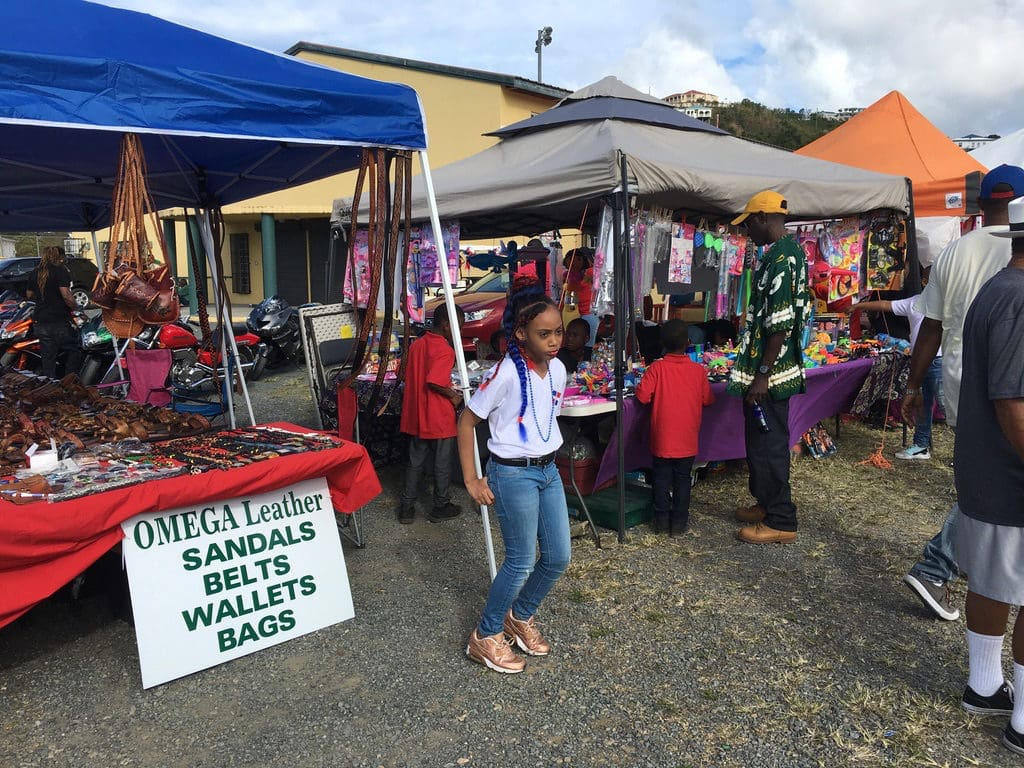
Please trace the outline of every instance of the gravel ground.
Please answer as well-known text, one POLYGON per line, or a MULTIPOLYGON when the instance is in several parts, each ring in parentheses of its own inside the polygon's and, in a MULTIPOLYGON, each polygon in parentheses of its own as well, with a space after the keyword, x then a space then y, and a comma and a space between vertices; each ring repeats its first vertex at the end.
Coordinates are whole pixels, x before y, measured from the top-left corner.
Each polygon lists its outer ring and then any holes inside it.
MULTIPOLYGON (((987 722, 965 715, 957 704, 967 674, 962 624, 934 621, 898 581, 949 508, 952 490, 950 433, 937 427, 935 459, 883 470, 857 465, 877 445, 881 432, 847 424, 837 458, 794 461, 794 485, 803 521, 798 545, 753 547, 735 542, 731 510, 746 499, 742 469, 717 473, 695 488, 691 532, 677 539, 655 537, 642 525, 620 546, 609 533, 600 551, 586 537, 574 540, 573 563, 538 615, 556 651, 547 659, 530 659, 525 675, 500 677, 462 657, 466 635, 477 619, 488 585, 480 520, 459 488, 467 513, 448 523, 399 526, 393 516, 401 471, 381 469, 385 492, 363 512, 367 548, 344 547, 356 608, 356 619, 150 690, 142 691, 133 627, 113 617, 102 594, 76 602, 53 598, 0 632, 0 765, 5 766, 669 766, 1010 766, 1015 758, 997 743, 1004 721, 987 722)), ((260 418, 316 424, 304 370, 269 375, 251 388, 260 418)), ((959 583, 953 601, 962 608, 964 589, 959 583)))

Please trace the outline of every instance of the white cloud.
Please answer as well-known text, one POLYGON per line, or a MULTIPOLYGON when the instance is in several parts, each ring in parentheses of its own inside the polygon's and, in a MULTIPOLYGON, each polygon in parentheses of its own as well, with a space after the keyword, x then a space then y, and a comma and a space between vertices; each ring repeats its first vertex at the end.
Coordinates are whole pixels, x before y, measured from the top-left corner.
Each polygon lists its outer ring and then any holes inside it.
POLYGON ((676 0, 634 0, 630 3, 593 0, 587 4, 526 0, 513 4, 488 0, 447 0, 438 4, 412 0, 244 0, 101 0, 108 4, 142 10, 237 40, 280 51, 301 40, 524 76, 537 75, 533 43, 539 26, 554 26, 554 43, 544 50, 544 81, 573 89, 613 74, 639 89, 659 95, 695 88, 731 98, 751 97, 772 106, 815 109, 867 105, 895 88, 901 91, 928 117, 947 132, 1007 133, 1024 125, 1024 23, 1020 0, 830 0, 688 0, 684 7, 676 0))
POLYGON ((1024 23, 1006 0, 978 0, 968 6, 946 0, 835 0, 826 4, 813 0, 793 0, 756 12, 743 31, 745 35, 765 48, 761 83, 751 84, 756 97, 772 103, 801 107, 866 106, 894 89, 901 91, 931 120, 948 133, 1010 131, 1024 124, 1024 47, 1020 44, 1024 23))
POLYGON ((692 42, 684 30, 682 34, 675 33, 673 29, 663 27, 650 30, 638 45, 625 51, 615 68, 615 72, 621 72, 620 78, 642 91, 649 91, 657 97, 664 97, 673 93, 693 89, 705 91, 730 100, 742 97, 741 90, 722 64, 717 61, 711 51, 692 42))

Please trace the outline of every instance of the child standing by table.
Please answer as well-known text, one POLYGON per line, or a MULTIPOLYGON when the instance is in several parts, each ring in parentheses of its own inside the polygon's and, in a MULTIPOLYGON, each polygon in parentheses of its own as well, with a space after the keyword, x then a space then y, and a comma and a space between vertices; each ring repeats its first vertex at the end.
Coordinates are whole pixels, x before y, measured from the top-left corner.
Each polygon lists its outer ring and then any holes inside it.
POLYGON ((554 459, 562 440, 557 420, 565 387, 566 371, 557 356, 563 337, 562 320, 556 304, 534 283, 516 289, 506 306, 503 325, 508 352, 470 400, 460 419, 458 431, 460 459, 468 493, 479 504, 494 505, 505 548, 505 558, 491 586, 480 623, 471 633, 465 653, 470 659, 501 673, 521 673, 526 661, 511 651, 510 642, 530 656, 545 656, 551 649, 533 619, 537 608, 569 564, 571 550, 567 508, 563 487, 554 459), (488 442, 490 456, 484 477, 477 478, 473 455, 475 426, 486 417, 492 434, 488 442), (535 558, 539 541, 540 559, 535 558))
POLYGON ((704 368, 693 362, 685 352, 688 342, 687 328, 681 320, 673 319, 663 324, 661 336, 666 355, 647 368, 636 391, 637 400, 645 404, 652 403, 650 422, 650 446, 653 459, 653 492, 654 512, 653 527, 656 532, 667 531, 670 536, 688 529, 692 466, 697 452, 703 407, 713 403, 714 399, 704 368))
MULTIPOLYGON (((451 502, 449 492, 453 450, 456 434, 456 410, 462 403, 462 393, 452 388, 451 373, 456 361, 453 345, 453 335, 446 305, 442 303, 433 310, 433 326, 409 346, 400 430, 409 435, 409 458, 404 489, 397 513, 398 521, 406 525, 413 522, 420 475, 429 457, 433 452, 433 508, 426 514, 434 522, 453 518, 460 514, 460 508, 451 502)), ((462 311, 457 308, 459 326, 463 320, 462 311)))

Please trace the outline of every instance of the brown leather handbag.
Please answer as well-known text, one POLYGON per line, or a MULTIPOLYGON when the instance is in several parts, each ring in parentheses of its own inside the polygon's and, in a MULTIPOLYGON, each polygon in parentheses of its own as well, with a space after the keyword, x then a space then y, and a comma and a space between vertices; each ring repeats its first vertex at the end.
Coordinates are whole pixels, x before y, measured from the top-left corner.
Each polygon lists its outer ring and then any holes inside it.
POLYGON ((104 271, 97 277, 92 293, 92 300, 102 308, 104 321, 111 333, 120 338, 127 338, 138 334, 145 324, 160 324, 177 320, 179 312, 179 302, 173 279, 166 263, 166 246, 152 198, 146 185, 145 164, 141 144, 135 134, 126 134, 122 141, 118 174, 114 186, 110 241, 112 245, 104 271), (156 235, 158 248, 153 248, 147 236, 147 224, 156 235))

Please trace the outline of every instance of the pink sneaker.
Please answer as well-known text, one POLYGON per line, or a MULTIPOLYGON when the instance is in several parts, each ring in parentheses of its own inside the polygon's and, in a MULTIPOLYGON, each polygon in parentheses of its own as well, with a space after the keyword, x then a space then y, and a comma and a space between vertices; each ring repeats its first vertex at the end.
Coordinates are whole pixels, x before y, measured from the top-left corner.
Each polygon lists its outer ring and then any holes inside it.
POLYGON ((547 656, 550 652, 551 646, 544 638, 536 625, 533 617, 525 621, 515 618, 510 608, 504 620, 504 634, 524 652, 532 656, 547 656))
POLYGON ((513 674, 522 672, 526 664, 526 660, 513 653, 508 641, 503 633, 481 638, 475 628, 468 641, 465 654, 472 660, 500 673, 513 674))

